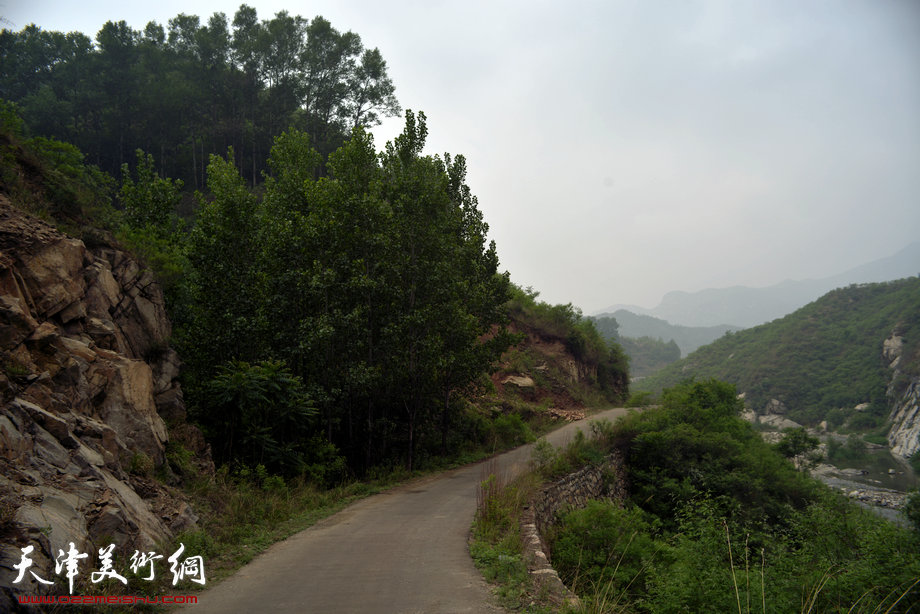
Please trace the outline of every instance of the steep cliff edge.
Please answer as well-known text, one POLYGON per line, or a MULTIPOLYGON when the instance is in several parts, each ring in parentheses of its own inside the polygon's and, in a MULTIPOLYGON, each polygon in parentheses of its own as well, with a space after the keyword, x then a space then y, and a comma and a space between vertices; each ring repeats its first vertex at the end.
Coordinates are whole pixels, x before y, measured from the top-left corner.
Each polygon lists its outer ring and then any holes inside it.
POLYGON ((126 253, 106 247, 92 249, 43 222, 19 211, 0 195, 0 452, 0 609, 13 590, 29 593, 44 592, 29 576, 14 586, 14 565, 20 561, 22 548, 32 544, 35 569, 53 569, 54 553, 73 542, 81 552, 92 552, 111 543, 128 556, 136 549, 149 550, 196 524, 196 516, 177 493, 153 478, 155 470, 168 477, 167 449, 170 433, 192 452, 206 469, 210 463, 209 451, 199 431, 185 423, 184 401, 177 379, 180 362, 167 344, 171 333, 161 291, 151 275, 126 253))
POLYGON ((891 426, 887 439, 892 454, 903 459, 909 459, 920 451, 920 377, 912 377, 904 373, 901 368, 903 362, 917 363, 917 357, 905 357, 905 346, 903 337, 894 333, 884 342, 882 354, 893 374, 887 392, 892 407, 889 419, 891 426))

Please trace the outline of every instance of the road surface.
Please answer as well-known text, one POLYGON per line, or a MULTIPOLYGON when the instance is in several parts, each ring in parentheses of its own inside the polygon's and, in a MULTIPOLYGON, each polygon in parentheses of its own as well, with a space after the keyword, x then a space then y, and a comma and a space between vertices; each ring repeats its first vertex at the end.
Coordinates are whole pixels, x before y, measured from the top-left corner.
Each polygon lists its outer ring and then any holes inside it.
MULTIPOLYGON (((232 576, 198 595, 198 604, 187 608, 197 614, 279 612, 329 614, 373 614, 498 613, 504 611, 496 605, 488 585, 475 567, 468 552, 468 535, 475 512, 478 486, 488 461, 415 480, 386 492, 362 500, 282 542, 276 544, 232 576)), ((508 480, 528 466, 531 446, 524 446, 496 457, 499 469, 508 480)), ((575 428, 586 428, 589 421, 604 418, 613 420, 627 411, 615 408, 565 426, 546 437, 557 447, 572 438, 575 428)))

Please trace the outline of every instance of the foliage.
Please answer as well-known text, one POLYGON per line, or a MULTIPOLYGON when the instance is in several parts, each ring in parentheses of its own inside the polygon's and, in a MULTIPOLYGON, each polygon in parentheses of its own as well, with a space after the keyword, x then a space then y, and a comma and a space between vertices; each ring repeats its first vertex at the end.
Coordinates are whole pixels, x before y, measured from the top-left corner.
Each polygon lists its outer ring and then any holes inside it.
POLYGON ((631 408, 640 407, 646 407, 655 404, 655 399, 651 392, 647 391, 637 391, 630 395, 624 405, 631 408))
MULTIPOLYGON (((460 395, 473 387, 509 343, 504 327, 509 282, 506 274, 499 274, 495 244, 486 244, 487 227, 465 182, 465 159, 422 155, 427 132, 424 114, 406 113, 406 130, 378 156, 370 135, 357 127, 348 142, 328 157, 327 177, 320 172, 321 158, 307 133, 293 129, 274 139, 262 201, 249 191, 233 162, 234 153, 211 159, 207 178, 212 198, 203 200, 187 249, 192 271, 190 324, 183 333, 183 351, 190 368, 190 399, 205 407, 210 392, 194 383, 214 378, 214 366, 229 359, 242 361, 281 360, 306 386, 319 414, 311 432, 342 450, 353 469, 360 472, 400 454, 410 469, 439 445, 442 456, 453 439, 450 431, 465 420, 460 395)), ((530 437, 511 417, 496 419, 483 438, 495 438, 502 446, 530 437)), ((211 432, 225 445, 229 432, 211 432)))
POLYGON ((38 136, 29 137, 27 128, 20 115, 20 107, 0 98, 0 190, 21 208, 34 214, 51 219, 80 235, 82 229, 93 226, 111 230, 118 224, 110 203, 114 182, 108 175, 86 162, 84 154, 75 146, 55 139, 38 136))
POLYGON ((680 359, 681 351, 674 339, 665 342, 662 338, 644 335, 638 337, 622 335, 619 330, 620 326, 615 318, 607 316, 590 318, 600 335, 610 342, 619 344, 629 360, 630 370, 632 377, 643 377, 651 374, 667 365, 680 359))
POLYGON ((858 404, 869 403, 870 407, 856 420, 859 428, 876 428, 887 414, 886 388, 892 375, 881 355, 883 341, 894 333, 904 337, 903 357, 899 369, 913 376, 920 362, 909 359, 920 351, 920 278, 914 277, 892 282, 857 285, 833 291, 818 300, 779 320, 725 336, 656 374, 635 384, 637 389, 655 391, 677 383, 688 376, 700 378, 715 377, 734 384, 746 393, 746 401, 754 408, 764 407, 771 398, 780 399, 789 409, 788 417, 802 424, 816 425, 826 417, 835 424, 843 424, 858 404))
POLYGON ((340 478, 344 467, 329 444, 315 437, 314 420, 316 412, 307 395, 302 381, 279 362, 268 361, 255 364, 235 361, 222 367, 208 385, 208 405, 196 416, 212 440, 219 444, 213 451, 217 462, 264 466, 270 471, 289 476, 307 474, 321 484, 340 478))
POLYGON ((187 232, 177 213, 181 198, 182 181, 157 176, 155 169, 155 161, 152 155, 136 150, 137 162, 136 170, 133 174, 127 164, 123 165, 121 184, 118 193, 118 200, 124 211, 124 222, 117 231, 118 240, 144 264, 150 268, 163 288, 168 312, 173 325, 180 328, 188 324, 190 297, 188 279, 190 266, 187 256, 187 232))
POLYGON ((127 164, 123 165, 121 173, 122 181, 118 197, 121 204, 124 209, 126 222, 136 228, 152 227, 165 234, 169 234, 181 196, 182 180, 175 181, 157 176, 153 156, 137 149, 137 163, 135 170, 136 179, 132 177, 131 171, 127 164))
POLYGON ((503 483, 493 463, 485 465, 478 493, 478 507, 470 544, 470 554, 487 581, 499 584, 498 596, 504 607, 519 608, 529 589, 529 579, 526 565, 523 559, 520 513, 524 505, 533 495, 539 483, 530 476, 521 477, 509 484, 503 483))
POLYGON ((579 309, 570 304, 553 305, 537 300, 539 293, 530 288, 524 289, 513 286, 509 310, 510 316, 518 326, 547 341, 560 341, 580 361, 597 368, 597 384, 608 401, 617 402, 627 398, 629 389, 629 377, 628 358, 618 343, 604 339, 591 319, 583 317, 579 309))
POLYGON ((576 578, 589 601, 601 594, 614 596, 620 608, 644 612, 723 611, 878 611, 920 602, 920 533, 910 532, 861 509, 798 472, 777 451, 791 455, 813 444, 798 432, 789 433, 785 444, 770 447, 737 415, 739 404, 730 385, 712 381, 683 384, 665 392, 661 407, 634 413, 604 431, 604 439, 624 453, 631 494, 623 509, 600 502, 566 516, 553 538, 554 561, 562 559, 567 577, 576 578))
POLYGON ((201 196, 200 209, 188 241, 188 257, 190 269, 190 325, 185 332, 183 354, 190 368, 192 399, 196 397, 195 383, 209 381, 215 368, 229 360, 253 361, 268 357, 262 353, 258 307, 260 293, 257 263, 259 248, 254 232, 259 226, 257 200, 248 190, 232 163, 233 153, 231 149, 226 159, 213 155, 208 166, 208 186, 212 195, 209 200, 201 196))
POLYGON ((821 457, 820 453, 815 452, 820 444, 820 442, 816 437, 810 436, 805 428, 788 428, 783 431, 784 435, 782 439, 774 445, 774 449, 783 456, 789 459, 801 459, 806 466, 811 467, 817 464, 821 457))
POLYGON ((631 373, 636 377, 645 377, 680 359, 682 353, 674 340, 666 342, 659 338, 645 336, 637 338, 622 337, 617 340, 630 360, 631 373))
POLYGON ((564 583, 577 592, 587 592, 610 582, 613 595, 626 594, 634 598, 644 593, 646 581, 646 571, 655 556, 655 543, 651 536, 652 530, 642 511, 634 507, 621 507, 609 501, 591 500, 584 508, 571 511, 563 515, 556 528, 560 535, 552 541, 552 553, 553 563, 564 583))
POLYGON ((919 533, 920 531, 920 491, 915 490, 909 493, 903 509, 903 513, 914 526, 919 533))
POLYGON ((309 131, 325 156, 342 144, 353 126, 375 126, 383 116, 395 116, 400 111, 386 63, 378 49, 365 49, 358 34, 339 31, 320 15, 310 21, 281 10, 272 19, 259 20, 254 8, 242 4, 231 20, 223 13, 215 13, 205 21, 195 15, 179 14, 164 25, 150 21, 142 32, 133 29, 124 21, 104 23, 93 41, 79 32, 65 34, 30 25, 17 32, 5 29, 0 32, 0 97, 16 102, 30 126, 39 134, 76 143, 93 163, 115 176, 139 146, 157 153, 163 174, 181 178, 193 188, 203 188, 207 157, 234 147, 240 169, 247 169, 251 183, 257 183, 274 136, 293 126, 309 131))

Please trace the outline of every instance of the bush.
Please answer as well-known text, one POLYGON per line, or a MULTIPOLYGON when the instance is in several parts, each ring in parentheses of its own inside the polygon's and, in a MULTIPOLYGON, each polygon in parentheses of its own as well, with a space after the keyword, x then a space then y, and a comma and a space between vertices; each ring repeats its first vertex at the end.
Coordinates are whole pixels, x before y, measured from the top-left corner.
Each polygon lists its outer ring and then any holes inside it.
POLYGON ((494 419, 491 426, 492 438, 496 448, 502 449, 524 444, 533 440, 533 435, 526 423, 524 422, 519 414, 501 414, 494 419))
POLYGON ((557 528, 557 533, 550 546, 554 565, 566 585, 577 591, 589 588, 594 590, 611 584, 614 594, 629 593, 636 597, 644 591, 646 571, 655 554, 655 542, 650 536, 652 529, 639 508, 622 508, 611 502, 594 500, 588 502, 585 508, 564 514, 557 528))
POLYGON ((333 445, 322 438, 315 420, 316 412, 299 377, 292 374, 282 362, 268 361, 253 364, 235 361, 223 366, 208 386, 208 405, 198 417, 214 444, 214 454, 217 461, 224 463, 235 462, 243 466, 265 465, 269 472, 289 477, 305 474, 322 483, 329 483, 340 478, 344 471, 344 462, 333 445))
POLYGON ((904 514, 907 518, 914 526, 917 531, 920 532, 920 490, 915 490, 908 494, 903 511, 904 514))
POLYGON ((639 391, 631 394, 624 405, 629 408, 640 407, 645 407, 653 405, 655 401, 652 393, 648 391, 639 391))

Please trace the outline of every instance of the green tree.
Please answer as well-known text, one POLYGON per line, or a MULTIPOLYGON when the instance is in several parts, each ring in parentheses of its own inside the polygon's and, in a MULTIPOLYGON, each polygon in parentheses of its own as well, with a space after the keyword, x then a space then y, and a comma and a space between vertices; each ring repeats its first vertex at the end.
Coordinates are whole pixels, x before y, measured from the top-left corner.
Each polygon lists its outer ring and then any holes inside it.
POLYGON ((125 211, 126 221, 131 225, 137 228, 151 227, 164 234, 170 234, 173 228, 177 208, 181 198, 182 181, 159 177, 156 172, 153 155, 146 154, 141 150, 136 150, 137 164, 134 172, 136 179, 132 178, 130 169, 126 163, 122 167, 122 182, 119 192, 119 200, 125 211))
POLYGON ((260 222, 256 199, 249 191, 233 164, 233 152, 231 148, 226 157, 212 156, 208 168, 208 186, 212 195, 210 200, 202 198, 198 215, 189 240, 191 308, 191 322, 186 332, 186 358, 200 381, 206 381, 213 372, 214 366, 233 360, 252 361, 264 356, 259 313, 261 297, 260 275, 256 265, 259 252, 257 233, 260 222))
POLYGON ((335 448, 316 438, 315 419, 316 412, 301 380, 289 371, 282 362, 265 361, 254 364, 238 361, 233 361, 221 367, 207 387, 208 394, 205 410, 198 415, 215 444, 215 456, 219 462, 256 466, 264 465, 269 472, 289 476, 305 474, 323 483, 341 477, 343 466, 335 448))

